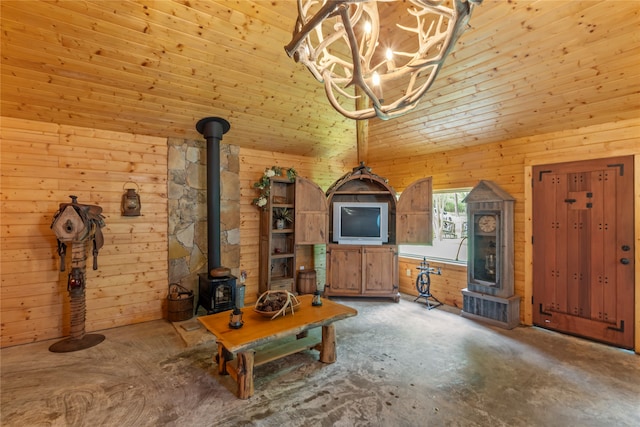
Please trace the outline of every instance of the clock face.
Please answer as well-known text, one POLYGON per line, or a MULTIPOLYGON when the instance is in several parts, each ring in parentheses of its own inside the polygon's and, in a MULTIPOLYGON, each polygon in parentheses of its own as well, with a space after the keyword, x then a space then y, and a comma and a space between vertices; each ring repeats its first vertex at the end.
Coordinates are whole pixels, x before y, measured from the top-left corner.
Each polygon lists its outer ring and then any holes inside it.
POLYGON ((492 215, 484 215, 480 217, 478 221, 478 225, 481 231, 487 233, 495 231, 496 227, 496 217, 492 215))

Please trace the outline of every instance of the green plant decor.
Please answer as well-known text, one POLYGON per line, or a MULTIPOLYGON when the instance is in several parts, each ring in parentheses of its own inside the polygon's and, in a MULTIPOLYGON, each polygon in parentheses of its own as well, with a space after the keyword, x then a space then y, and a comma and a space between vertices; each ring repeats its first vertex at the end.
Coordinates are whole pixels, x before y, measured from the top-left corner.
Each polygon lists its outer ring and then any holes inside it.
POLYGON ((276 220, 282 220, 286 222, 287 223, 292 223, 293 221, 293 212, 291 209, 284 207, 286 208, 278 208, 274 209, 273 218, 276 220))
MULTIPOLYGON (((252 186, 260 191, 259 196, 253 199, 253 204, 260 208, 264 209, 268 201, 270 190, 270 178, 276 176, 281 176, 282 172, 282 168, 278 166, 273 166, 265 170, 260 180, 254 183, 252 186)), ((294 168, 288 168, 286 174, 289 181, 294 182, 296 178, 297 174, 294 168)))

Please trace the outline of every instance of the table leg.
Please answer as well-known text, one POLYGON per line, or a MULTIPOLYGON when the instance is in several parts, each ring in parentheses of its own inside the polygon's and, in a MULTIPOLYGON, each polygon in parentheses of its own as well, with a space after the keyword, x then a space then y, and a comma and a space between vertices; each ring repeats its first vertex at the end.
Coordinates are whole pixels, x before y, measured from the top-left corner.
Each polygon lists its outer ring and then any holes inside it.
POLYGON ((322 347, 320 351, 320 361, 324 363, 334 363, 336 360, 336 345, 335 328, 333 324, 322 326, 322 347))
POLYGON ((218 353, 216 359, 216 361, 218 365, 218 374, 221 375, 226 375, 228 374, 226 365, 228 360, 227 361, 227 356, 228 352, 226 351, 222 345, 218 344, 218 353))
POLYGON ((247 399, 253 395, 254 391, 253 373, 254 363, 254 351, 248 351, 246 352, 239 352, 237 355, 237 397, 241 399, 247 399))

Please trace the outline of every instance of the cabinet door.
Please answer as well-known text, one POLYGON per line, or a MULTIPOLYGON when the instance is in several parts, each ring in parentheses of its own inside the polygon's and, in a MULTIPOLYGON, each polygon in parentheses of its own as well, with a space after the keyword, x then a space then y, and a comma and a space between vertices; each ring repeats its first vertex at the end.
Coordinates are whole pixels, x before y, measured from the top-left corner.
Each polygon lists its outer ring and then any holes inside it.
POLYGON ((381 247, 363 247, 363 269, 364 275, 363 279, 364 293, 373 296, 380 294, 388 295, 398 291, 397 258, 397 252, 394 246, 385 246, 381 247))
POLYGON ((326 196, 320 187, 312 181, 302 177, 297 177, 295 187, 295 198, 296 202, 295 213, 295 227, 296 245, 323 244, 327 244, 328 232, 328 210, 326 196))
POLYGON ((396 244, 431 244, 432 240, 432 179, 429 177, 416 181, 411 184, 403 191, 397 204, 397 211, 396 244))
POLYGON ((362 292, 362 250, 356 246, 344 246, 332 245, 329 250, 327 270, 328 282, 329 287, 327 295, 360 295, 362 292))

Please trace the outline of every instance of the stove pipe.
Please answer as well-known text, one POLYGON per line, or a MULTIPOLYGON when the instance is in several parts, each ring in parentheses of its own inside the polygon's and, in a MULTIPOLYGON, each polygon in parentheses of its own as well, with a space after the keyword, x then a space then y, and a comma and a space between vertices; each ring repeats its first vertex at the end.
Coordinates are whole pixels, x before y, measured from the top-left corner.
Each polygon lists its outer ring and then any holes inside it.
POLYGON ((220 221, 220 140, 222 140, 222 135, 230 130, 230 125, 226 120, 216 117, 207 117, 198 121, 196 125, 197 131, 203 135, 207 142, 207 231, 208 253, 208 271, 210 272, 215 269, 221 267, 220 221))

